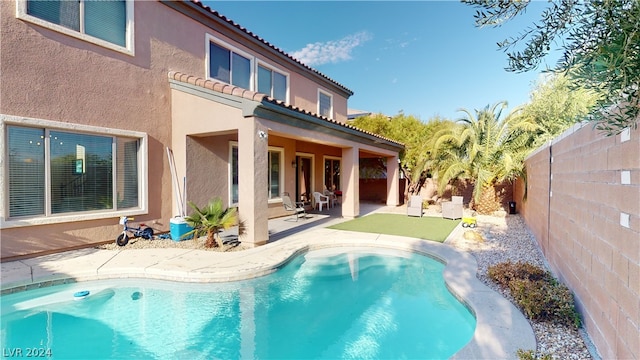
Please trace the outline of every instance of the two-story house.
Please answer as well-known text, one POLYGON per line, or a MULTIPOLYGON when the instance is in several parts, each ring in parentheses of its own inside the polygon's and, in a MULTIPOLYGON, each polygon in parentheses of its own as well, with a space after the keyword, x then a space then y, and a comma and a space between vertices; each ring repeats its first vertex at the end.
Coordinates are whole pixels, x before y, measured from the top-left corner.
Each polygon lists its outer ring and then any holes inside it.
POLYGON ((186 198, 200 205, 217 196, 230 206, 236 206, 248 230, 242 242, 258 245, 268 241, 267 219, 285 215, 280 194, 287 192, 297 199, 319 189, 334 187, 342 191, 342 216, 359 216, 358 162, 363 157, 379 157, 387 159, 387 204, 398 205, 398 154, 403 145, 347 125, 347 103, 351 90, 293 58, 274 45, 197 1, 46 1, 16 0, 0 2, 0 138, 3 142, 0 151, 0 225, 2 233, 2 259, 55 251, 113 239, 121 229, 116 218, 131 215, 159 230, 168 230, 170 218, 181 212, 173 192, 186 190, 186 198), (167 148, 172 150, 174 166, 170 166, 167 148))

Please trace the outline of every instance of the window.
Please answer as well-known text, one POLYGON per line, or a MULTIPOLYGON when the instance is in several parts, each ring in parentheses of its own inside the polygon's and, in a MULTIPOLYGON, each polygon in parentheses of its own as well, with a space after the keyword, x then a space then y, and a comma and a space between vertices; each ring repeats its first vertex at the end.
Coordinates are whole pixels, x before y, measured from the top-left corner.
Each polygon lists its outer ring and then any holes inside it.
POLYGON ((327 189, 334 190, 340 190, 340 174, 341 168, 340 163, 340 159, 336 158, 325 158, 324 163, 324 169, 325 173, 324 176, 324 183, 327 189))
POLYGON ((267 95, 275 99, 287 102, 289 75, 276 69, 268 64, 261 63, 254 68, 254 64, 258 62, 255 57, 222 41, 207 33, 206 38, 206 71, 208 77, 249 90, 253 90, 267 95))
POLYGON ((258 66, 257 89, 258 92, 266 94, 275 99, 286 102, 287 94, 287 75, 281 73, 261 65, 258 66))
POLYGON ((272 148, 270 146, 268 156, 268 199, 279 199, 281 196, 281 185, 283 182, 282 160, 283 158, 282 153, 282 149, 272 148))
POLYGON ((37 24, 66 34, 113 48, 120 51, 133 48, 133 25, 128 23, 133 20, 133 2, 125 0, 78 0, 74 1, 62 0, 18 0, 18 17, 37 24))
POLYGON ((231 50, 209 40, 209 47, 208 51, 209 61, 209 71, 208 76, 215 79, 240 87, 251 90, 251 66, 252 61, 250 57, 240 54, 236 51, 231 50))
POLYGON ((229 158, 230 170, 229 172, 230 176, 230 187, 229 192, 230 206, 237 205, 239 200, 238 185, 238 148, 237 143, 233 142, 230 145, 230 160, 229 158))
POLYGON ((9 218, 34 217, 54 217, 60 214, 138 209, 142 209, 140 177, 141 138, 72 132, 65 129, 38 128, 11 125, 7 127, 9 196, 9 218))
MULTIPOLYGON (((284 182, 284 177, 283 164, 284 154, 283 149, 274 147, 269 147, 268 158, 268 187, 267 191, 269 200, 280 199, 282 190, 282 185, 284 182)), ((230 205, 236 205, 238 201, 238 146, 236 142, 230 142, 230 180, 230 205)))
POLYGON ((332 104, 332 96, 320 90, 318 92, 318 114, 328 118, 332 118, 333 111, 332 104))

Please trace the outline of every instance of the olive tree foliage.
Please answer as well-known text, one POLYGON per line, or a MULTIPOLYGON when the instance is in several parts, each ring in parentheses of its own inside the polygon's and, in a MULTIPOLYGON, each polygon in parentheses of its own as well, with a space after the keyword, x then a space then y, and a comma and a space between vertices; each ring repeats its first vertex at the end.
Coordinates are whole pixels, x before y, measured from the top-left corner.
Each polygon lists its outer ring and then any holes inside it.
POLYGON ((538 130, 531 134, 534 138, 533 146, 536 148, 546 142, 551 140, 576 123, 585 119, 592 108, 596 105, 599 95, 593 91, 572 86, 568 77, 562 73, 549 73, 545 79, 536 84, 530 95, 530 101, 522 107, 521 116, 538 125, 538 130))
POLYGON ((401 113, 392 117, 381 114, 376 114, 355 118, 350 124, 360 129, 368 131, 405 144, 405 148, 400 154, 400 170, 409 183, 404 194, 417 194, 429 175, 433 160, 430 147, 433 143, 429 141, 437 131, 445 127, 454 125, 452 121, 436 118, 432 119, 426 123, 413 116, 408 116, 401 113))
MULTIPOLYGON (((498 48, 507 52, 508 64, 506 70, 517 72, 527 71, 537 68, 541 60, 558 44, 564 53, 555 70, 566 73, 575 85, 602 94, 589 117, 596 127, 609 135, 617 134, 627 127, 637 129, 640 115, 640 0, 549 0, 549 5, 542 13, 540 21, 533 24, 518 35, 498 43, 498 48), (515 50, 516 45, 524 43, 523 50, 515 50)), ((475 22, 477 26, 498 26, 526 11, 530 0, 517 1, 495 0, 462 0, 462 2, 476 7, 475 22)))

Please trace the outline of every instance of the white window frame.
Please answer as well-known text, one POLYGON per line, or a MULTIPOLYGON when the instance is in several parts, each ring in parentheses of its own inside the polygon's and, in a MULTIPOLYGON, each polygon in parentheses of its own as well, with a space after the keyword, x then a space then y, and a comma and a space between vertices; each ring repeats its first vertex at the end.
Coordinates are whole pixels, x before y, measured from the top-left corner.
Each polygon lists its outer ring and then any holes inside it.
POLYGON ((279 187, 278 196, 274 198, 269 199, 270 193, 270 182, 269 184, 270 177, 270 173, 268 179, 268 190, 267 195, 268 203, 282 203, 282 193, 284 189, 284 184, 285 174, 286 170, 284 166, 284 148, 271 146, 268 146, 268 154, 269 158, 271 152, 276 152, 280 154, 279 159, 279 168, 280 170, 278 175, 279 177, 279 187))
MULTIPOLYGON (((207 33, 205 36, 205 78, 208 79, 219 82, 228 83, 210 76, 210 43, 212 42, 219 46, 224 48, 245 58, 249 59, 250 63, 249 68, 250 73, 249 76, 249 83, 250 89, 246 89, 254 92, 255 84, 254 78, 256 77, 255 57, 252 55, 218 38, 211 34, 207 33)), ((230 69, 231 72, 230 79, 233 80, 233 69, 230 69)), ((227 84, 231 85, 233 84, 229 83, 227 84)))
POLYGON ((333 101, 333 95, 330 93, 321 89, 318 89, 317 100, 317 114, 320 116, 326 116, 321 113, 320 104, 321 104, 320 99, 321 94, 329 97, 330 101, 329 117, 328 115, 327 118, 332 119, 333 119, 333 108, 334 110, 333 101))
POLYGON ((16 16, 17 18, 34 24, 93 44, 132 56, 135 56, 134 31, 134 0, 126 0, 126 33, 125 37, 126 43, 125 47, 120 46, 84 33, 53 23, 47 21, 31 15, 27 14, 27 0, 16 0, 16 16))
MULTIPOLYGON (((77 124, 66 123, 48 120, 22 117, 0 114, 0 138, 4 144, 7 134, 7 126, 11 125, 46 129, 103 136, 116 136, 138 138, 140 142, 138 161, 139 180, 138 184, 139 204, 138 208, 109 210, 97 212, 83 212, 60 214, 36 215, 32 217, 9 218, 9 191, 7 150, 4 146, 0 152, 0 164, 4 164, 0 169, 0 188, 3 194, 0 204, 0 229, 40 225, 63 223, 111 218, 117 218, 121 216, 128 216, 148 214, 148 193, 149 189, 148 180, 148 135, 143 132, 131 131, 77 124)), ((47 189, 45 202, 50 203, 49 189, 47 189)), ((45 184, 49 181, 45 178, 45 184)))
MULTIPOLYGON (((255 83, 254 87, 258 92, 258 68, 261 67, 267 68, 273 72, 276 72, 286 77, 286 81, 285 97, 284 102, 289 104, 290 88, 290 74, 277 67, 271 65, 267 63, 260 60, 256 60, 255 79, 255 83)), ((266 94, 273 98, 273 87, 271 90, 271 94, 266 94)))
MULTIPOLYGON (((268 203, 278 203, 282 202, 281 194, 284 187, 285 172, 284 161, 284 148, 279 147, 269 146, 268 149, 268 153, 273 152, 277 152, 280 154, 280 158, 279 169, 280 169, 279 178, 280 189, 278 197, 270 199, 268 199, 268 203)), ((232 202, 233 198, 232 194, 233 178, 232 179, 233 163, 232 152, 234 147, 239 148, 237 141, 229 141, 228 169, 228 186, 229 206, 237 207, 238 203, 232 202)), ((267 199, 269 196, 269 191, 267 191, 267 199)), ((240 162, 240 158, 238 156, 238 162, 240 162)), ((269 187, 269 179, 267 179, 268 185, 269 187)), ((237 195, 240 197, 240 194, 237 195)), ((268 161, 267 164, 268 167, 268 161)))

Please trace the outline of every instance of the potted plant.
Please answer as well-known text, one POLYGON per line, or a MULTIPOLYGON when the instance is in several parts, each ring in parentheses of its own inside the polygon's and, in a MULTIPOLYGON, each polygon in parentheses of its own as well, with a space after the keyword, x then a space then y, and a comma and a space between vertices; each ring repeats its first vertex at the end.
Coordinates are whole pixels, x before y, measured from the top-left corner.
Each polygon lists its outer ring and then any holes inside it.
POLYGON ((222 241, 218 235, 218 232, 223 229, 227 229, 237 224, 238 220, 236 208, 224 208, 221 198, 217 197, 209 201, 207 205, 202 208, 200 208, 189 200, 189 206, 195 211, 190 215, 185 217, 185 221, 194 229, 183 236, 193 235, 196 239, 206 233, 207 239, 204 245, 209 248, 214 247, 223 247, 222 241))

